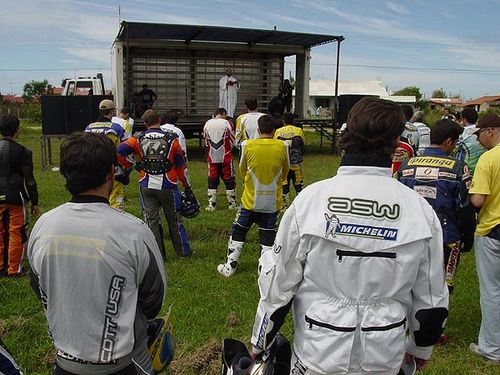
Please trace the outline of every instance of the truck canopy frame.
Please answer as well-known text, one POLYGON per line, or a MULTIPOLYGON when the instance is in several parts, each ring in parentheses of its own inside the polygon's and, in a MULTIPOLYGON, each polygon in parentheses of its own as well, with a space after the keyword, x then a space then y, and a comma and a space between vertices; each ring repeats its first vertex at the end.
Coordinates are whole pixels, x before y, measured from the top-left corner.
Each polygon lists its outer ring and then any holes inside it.
POLYGON ((214 26, 165 24, 122 21, 119 31, 114 43, 115 94, 115 98, 119 106, 133 104, 136 94, 145 83, 158 94, 157 110, 181 109, 187 117, 204 119, 218 107, 218 81, 223 74, 226 66, 233 67, 235 77, 240 81, 241 87, 238 94, 236 113, 244 111, 244 98, 248 95, 256 95, 260 108, 264 109, 272 98, 277 95, 284 78, 284 57, 296 55, 295 88, 295 111, 301 118, 305 115, 308 107, 309 87, 310 49, 316 46, 337 42, 337 59, 336 80, 338 80, 338 71, 340 43, 344 40, 344 36, 214 26))

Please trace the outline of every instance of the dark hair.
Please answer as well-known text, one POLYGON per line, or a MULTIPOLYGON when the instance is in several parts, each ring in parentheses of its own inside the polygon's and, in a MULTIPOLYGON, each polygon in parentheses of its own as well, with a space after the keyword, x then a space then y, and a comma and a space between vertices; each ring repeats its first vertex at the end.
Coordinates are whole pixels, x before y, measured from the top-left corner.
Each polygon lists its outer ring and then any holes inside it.
POLYGON ((349 112, 347 122, 347 130, 342 136, 340 140, 340 145, 346 152, 367 154, 372 153, 376 153, 386 155, 392 155, 398 144, 398 137, 405 128, 405 122, 404 115, 398 105, 393 102, 377 98, 369 97, 365 97, 356 103, 349 112))
POLYGON ((275 121, 271 116, 267 115, 264 115, 258 118, 258 127, 261 134, 272 134, 273 130, 275 130, 276 126, 276 122, 275 121))
POLYGON ((2 136, 7 137, 12 137, 18 130, 20 126, 20 122, 18 118, 12 115, 3 115, 0 121, 0 132, 2 136))
POLYGON ((226 115, 227 113, 226 109, 221 107, 216 110, 214 114, 215 116, 220 115, 226 115))
POLYGON ((120 112, 121 113, 125 114, 129 114, 130 116, 131 112, 131 111, 129 107, 126 106, 122 108, 120 112))
POLYGON ((294 122, 294 117, 293 113, 287 112, 283 114, 283 122, 286 124, 293 124, 294 122))
POLYGON ((478 114, 477 112, 474 108, 468 107, 469 108, 465 108, 461 113, 461 117, 466 119, 466 121, 470 124, 474 124, 477 122, 478 118, 478 114))
POLYGON ((463 129, 459 124, 452 120, 446 119, 441 119, 436 122, 431 128, 430 134, 430 138, 431 144, 441 145, 446 139, 450 138, 453 140, 457 140, 462 133, 463 129))
POLYGON ((116 148, 111 139, 102 134, 86 132, 77 132, 68 136, 62 144, 60 148, 60 172, 65 177, 67 190, 74 196, 105 184, 106 176, 114 164, 116 164, 116 148))
POLYGON ((258 108, 257 99, 255 96, 247 96, 245 99, 245 106, 251 111, 253 111, 257 109, 258 108))
POLYGON ((116 108, 109 108, 107 109, 99 109, 99 113, 103 116, 105 116, 105 117, 110 115, 110 114, 114 113, 115 109, 116 108))
POLYGON ((404 104, 400 106, 401 110, 403 113, 405 117, 406 121, 410 121, 412 117, 414 112, 412 107, 410 105, 404 104))
POLYGON ((160 117, 158 113, 155 110, 151 109, 150 109, 145 111, 142 117, 143 120, 145 125, 149 127, 157 124, 160 122, 160 117))
POLYGON ((171 110, 161 116, 161 123, 164 124, 168 123, 169 124, 176 125, 179 118, 179 112, 176 110, 171 110))

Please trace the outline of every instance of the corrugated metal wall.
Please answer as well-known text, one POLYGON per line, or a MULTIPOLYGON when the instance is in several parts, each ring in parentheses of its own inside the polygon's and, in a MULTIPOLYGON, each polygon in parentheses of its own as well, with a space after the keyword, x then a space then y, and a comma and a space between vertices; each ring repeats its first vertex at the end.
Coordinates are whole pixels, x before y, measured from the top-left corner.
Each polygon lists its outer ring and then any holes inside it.
POLYGON ((187 116, 210 116, 218 106, 219 98, 218 82, 225 73, 225 69, 228 65, 233 68, 234 76, 240 83, 236 114, 245 112, 244 99, 247 95, 255 95, 258 99, 260 108, 264 109, 273 96, 278 94, 282 82, 283 62, 283 57, 264 54, 260 55, 253 53, 251 57, 240 54, 231 54, 227 52, 178 51, 168 50, 161 51, 148 49, 131 49, 129 57, 124 59, 124 79, 127 102, 133 102, 133 95, 142 90, 142 85, 147 84, 158 96, 155 106, 160 112, 176 108, 184 111, 187 116))

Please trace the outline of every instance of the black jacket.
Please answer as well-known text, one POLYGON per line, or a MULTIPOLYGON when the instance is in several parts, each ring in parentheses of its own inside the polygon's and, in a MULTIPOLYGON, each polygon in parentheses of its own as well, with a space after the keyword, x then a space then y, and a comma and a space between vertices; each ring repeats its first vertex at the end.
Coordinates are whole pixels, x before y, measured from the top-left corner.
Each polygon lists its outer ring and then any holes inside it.
POLYGON ((12 140, 4 138, 0 140, 0 204, 23 205, 23 201, 30 200, 33 205, 38 205, 38 196, 37 185, 33 173, 33 167, 32 152, 25 147, 12 140))

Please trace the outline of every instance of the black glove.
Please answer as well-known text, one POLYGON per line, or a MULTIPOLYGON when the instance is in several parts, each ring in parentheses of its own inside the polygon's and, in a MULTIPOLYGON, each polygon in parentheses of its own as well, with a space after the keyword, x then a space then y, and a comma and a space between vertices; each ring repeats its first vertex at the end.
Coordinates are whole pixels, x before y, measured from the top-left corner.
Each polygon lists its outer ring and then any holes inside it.
POLYGON ((187 199, 194 201, 196 200, 193 190, 190 188, 186 188, 184 191, 184 193, 187 199))
POLYGON ((474 242, 474 236, 463 236, 461 240, 461 252, 468 252, 472 249, 474 242))

